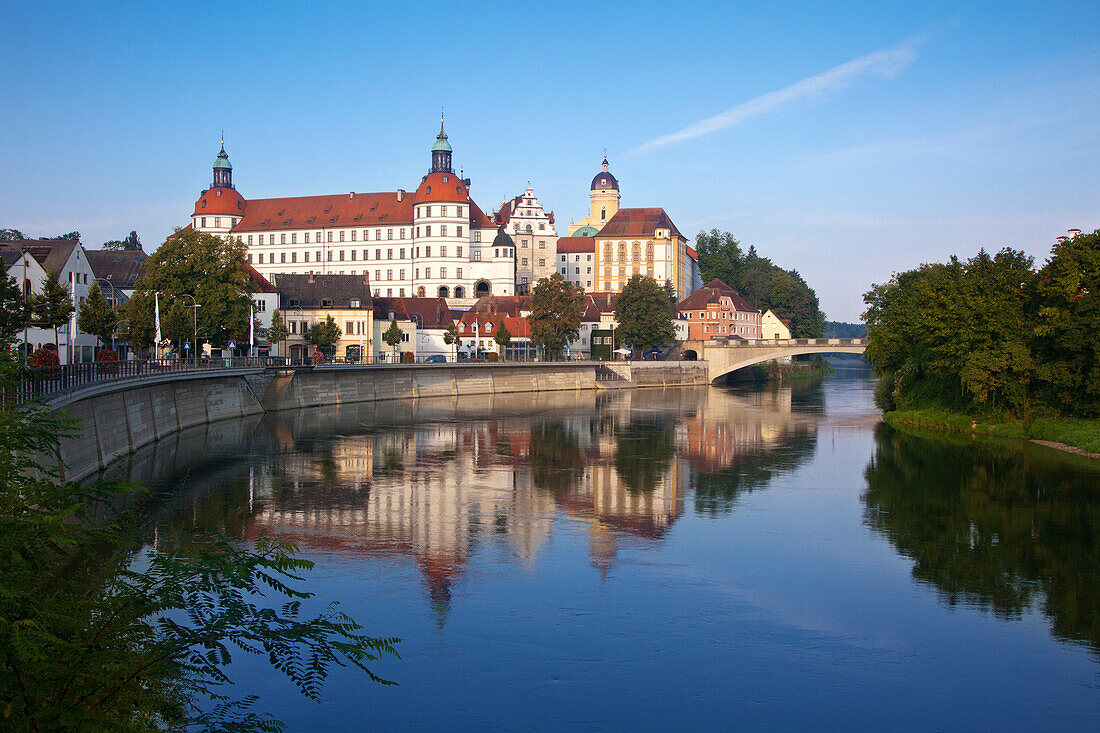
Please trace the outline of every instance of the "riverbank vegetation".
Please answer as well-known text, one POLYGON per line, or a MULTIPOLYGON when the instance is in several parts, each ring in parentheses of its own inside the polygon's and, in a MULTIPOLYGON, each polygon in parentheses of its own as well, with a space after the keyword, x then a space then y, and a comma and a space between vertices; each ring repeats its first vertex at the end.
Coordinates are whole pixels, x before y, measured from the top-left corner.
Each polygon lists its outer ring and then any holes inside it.
POLYGON ((1046 263, 1037 271, 1032 258, 1009 247, 992 256, 982 250, 974 258, 926 265, 893 276, 887 283, 874 286, 864 297, 868 307, 864 315, 869 341, 866 354, 880 376, 875 401, 890 422, 941 429, 1017 436, 1063 443, 1091 452, 1100 452, 1100 309, 1100 233, 1060 239, 1046 263))
POLYGON ((371 637, 334 605, 325 606, 300 587, 311 563, 295 557, 292 545, 262 540, 244 548, 212 535, 195 535, 182 547, 147 546, 139 516, 115 510, 121 496, 137 488, 117 483, 82 486, 62 480, 59 442, 79 429, 38 403, 18 404, 10 400, 11 388, 23 375, 8 342, 0 343, 0 553, 4 560, 0 590, 0 728, 12 731, 69 730, 282 730, 280 722, 250 709, 256 698, 232 696, 230 667, 235 653, 266 656, 302 694, 316 700, 332 666, 354 666, 381 683, 367 665, 396 653, 397 640, 371 637))

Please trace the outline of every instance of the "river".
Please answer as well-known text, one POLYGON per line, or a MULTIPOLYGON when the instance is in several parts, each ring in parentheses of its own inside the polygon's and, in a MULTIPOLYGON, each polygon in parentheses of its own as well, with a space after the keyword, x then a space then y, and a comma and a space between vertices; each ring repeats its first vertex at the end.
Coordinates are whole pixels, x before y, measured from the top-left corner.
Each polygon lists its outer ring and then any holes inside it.
POLYGON ((349 670, 334 670, 319 705, 302 697, 266 660, 241 655, 230 668, 240 695, 257 692, 263 709, 297 730, 642 730, 685 729, 1096 730, 1100 720, 1100 465, 1044 448, 897 433, 877 421, 869 370, 844 365, 825 381, 788 387, 694 388, 476 397, 451 401, 392 402, 310 410, 199 428, 148 448, 113 473, 161 487, 153 516, 155 543, 184 542, 193 528, 214 529, 247 542, 261 535, 290 540, 316 565, 307 578, 319 601, 336 600, 372 634, 401 637, 400 655, 372 667, 399 686, 384 688, 349 670))

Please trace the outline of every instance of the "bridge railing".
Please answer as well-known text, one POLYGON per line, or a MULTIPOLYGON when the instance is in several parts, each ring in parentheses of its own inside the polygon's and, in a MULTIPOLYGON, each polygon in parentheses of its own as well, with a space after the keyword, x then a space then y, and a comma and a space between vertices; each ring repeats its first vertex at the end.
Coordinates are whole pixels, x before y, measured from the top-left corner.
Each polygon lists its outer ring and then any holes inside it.
POLYGON ((37 398, 59 396, 79 389, 104 383, 128 379, 139 379, 168 374, 277 366, 289 363, 288 359, 273 357, 235 357, 215 359, 163 359, 77 363, 48 367, 29 369, 18 383, 4 392, 3 400, 20 403, 37 398))
POLYGON ((769 339, 726 341, 719 339, 712 339, 716 344, 724 347, 739 348, 754 348, 776 346, 867 346, 867 339, 847 338, 821 338, 819 339, 769 339))

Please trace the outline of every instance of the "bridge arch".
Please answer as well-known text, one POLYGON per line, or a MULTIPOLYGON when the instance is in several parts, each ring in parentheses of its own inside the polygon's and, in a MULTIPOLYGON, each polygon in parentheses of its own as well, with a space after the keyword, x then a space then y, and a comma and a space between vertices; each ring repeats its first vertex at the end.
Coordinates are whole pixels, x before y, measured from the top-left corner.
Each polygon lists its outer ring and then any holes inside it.
POLYGON ((699 358, 707 362, 709 379, 713 382, 736 370, 785 357, 810 354, 864 353, 867 343, 866 339, 769 339, 764 340, 735 343, 724 343, 716 341, 686 341, 683 345, 685 360, 688 351, 695 351, 699 358))

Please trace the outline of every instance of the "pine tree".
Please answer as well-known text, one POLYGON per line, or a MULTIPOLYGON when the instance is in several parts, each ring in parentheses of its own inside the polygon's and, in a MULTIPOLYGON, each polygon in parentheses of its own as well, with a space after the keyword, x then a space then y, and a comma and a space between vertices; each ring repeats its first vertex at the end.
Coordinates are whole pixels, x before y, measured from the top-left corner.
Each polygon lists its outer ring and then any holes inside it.
POLYGON ((272 314, 272 318, 271 325, 268 329, 267 336, 269 343, 280 343, 284 348, 280 348, 280 357, 285 349, 285 342, 289 335, 289 330, 279 310, 275 309, 272 314))
POLYGON ((391 319, 390 327, 383 333, 383 340, 394 349, 395 361, 397 357, 397 346, 403 341, 403 333, 397 324, 395 319, 391 319))
POLYGON ((81 302, 78 309, 77 323, 80 330, 97 336, 102 346, 109 346, 118 322, 118 316, 116 310, 105 297, 97 280, 91 287, 88 294, 81 302))
POLYGON ((32 305, 36 324, 42 327, 54 329, 55 335, 55 349, 59 350, 59 340, 58 331, 61 326, 68 324, 74 311, 71 294, 67 286, 61 283, 57 273, 49 272, 43 280, 41 293, 35 295, 32 305))
POLYGON ((512 339, 512 335, 502 318, 498 329, 493 338, 500 348, 501 359, 504 356, 506 347, 509 345, 512 339))

